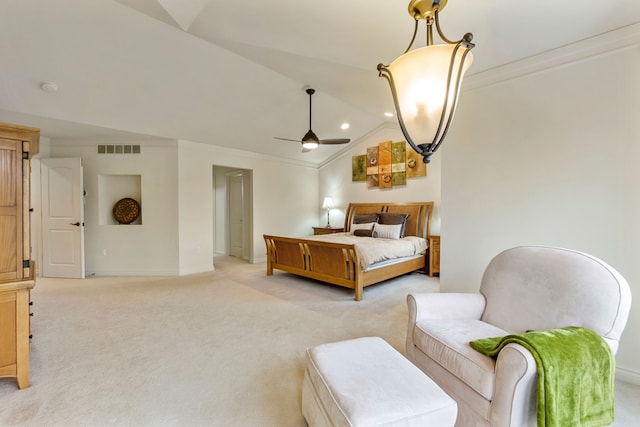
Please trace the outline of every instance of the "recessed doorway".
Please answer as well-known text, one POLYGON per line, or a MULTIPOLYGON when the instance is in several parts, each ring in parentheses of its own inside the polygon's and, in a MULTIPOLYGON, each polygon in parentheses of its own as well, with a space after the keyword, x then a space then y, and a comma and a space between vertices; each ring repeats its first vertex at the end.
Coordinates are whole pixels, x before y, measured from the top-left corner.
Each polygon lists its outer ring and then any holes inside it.
POLYGON ((214 165, 213 170, 214 194, 214 237, 214 252, 218 255, 231 255, 251 262, 252 246, 252 171, 250 170, 214 165))

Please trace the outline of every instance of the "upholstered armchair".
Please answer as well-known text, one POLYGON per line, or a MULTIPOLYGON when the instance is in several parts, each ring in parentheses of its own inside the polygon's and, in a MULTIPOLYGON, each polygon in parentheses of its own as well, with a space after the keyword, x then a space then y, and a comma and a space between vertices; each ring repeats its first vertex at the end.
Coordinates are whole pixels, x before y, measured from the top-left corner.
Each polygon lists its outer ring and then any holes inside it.
POLYGON ((591 329, 603 337, 615 355, 630 310, 631 294, 627 282, 617 271, 602 261, 585 253, 554 247, 525 246, 509 249, 499 254, 489 263, 482 278, 478 294, 448 293, 414 294, 408 296, 409 322, 407 336, 407 356, 458 403, 457 427, 492 426, 536 426, 536 400, 537 368, 532 355, 524 347, 512 343, 503 348, 496 359, 485 356, 471 348, 468 343, 473 340, 535 330, 580 326, 591 329))

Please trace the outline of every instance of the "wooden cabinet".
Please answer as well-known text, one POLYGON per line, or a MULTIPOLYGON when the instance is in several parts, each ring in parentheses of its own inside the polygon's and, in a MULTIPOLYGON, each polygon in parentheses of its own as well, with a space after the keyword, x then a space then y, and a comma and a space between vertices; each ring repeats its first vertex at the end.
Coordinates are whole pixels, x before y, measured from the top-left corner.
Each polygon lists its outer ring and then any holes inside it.
POLYGON ((0 377, 16 377, 19 389, 29 387, 29 356, 30 334, 30 291, 34 285, 35 281, 31 278, 27 280, 0 283, 0 377))
POLYGON ((313 234, 316 235, 330 234, 335 233, 344 232, 344 227, 312 227, 313 229, 313 234))
POLYGON ((30 269, 30 157, 37 152, 39 140, 39 130, 12 125, 0 124, 0 248, 0 281, 19 280, 31 276, 30 269))
POLYGON ((39 130, 25 127, 0 123, 0 249, 0 326, 0 377, 16 377, 19 388, 29 387, 30 297, 30 289, 34 287, 35 267, 31 260, 30 231, 30 158, 39 151, 39 130))
POLYGON ((433 277, 435 275, 439 276, 440 268, 440 236, 434 235, 428 236, 429 245, 428 250, 429 266, 429 270, 428 275, 433 277))

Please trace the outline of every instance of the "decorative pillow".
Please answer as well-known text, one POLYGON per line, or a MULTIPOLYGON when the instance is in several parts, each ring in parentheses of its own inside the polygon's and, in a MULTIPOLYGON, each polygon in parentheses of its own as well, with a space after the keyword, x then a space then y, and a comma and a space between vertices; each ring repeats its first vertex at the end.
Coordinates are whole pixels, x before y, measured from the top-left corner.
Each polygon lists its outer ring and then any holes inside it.
POLYGON ((402 224, 391 225, 385 224, 375 223, 374 227, 373 232, 376 233, 378 238, 399 239, 401 238, 402 224))
POLYGON ((396 213, 381 213, 378 219, 378 223, 388 225, 396 225, 401 224, 401 232, 400 237, 405 237, 405 232, 406 222, 410 214, 396 213))
POLYGON ((353 220, 351 221, 355 224, 372 223, 379 221, 378 220, 379 213, 374 213, 372 214, 359 214, 353 215, 353 220))
POLYGON ((372 222, 368 223, 362 223, 360 224, 352 223, 350 229, 351 234, 354 234, 356 230, 373 230, 373 228, 376 223, 372 222))
POLYGON ((361 229, 356 229, 353 234, 356 236, 365 237, 373 237, 373 238, 377 237, 377 233, 373 230, 361 229))

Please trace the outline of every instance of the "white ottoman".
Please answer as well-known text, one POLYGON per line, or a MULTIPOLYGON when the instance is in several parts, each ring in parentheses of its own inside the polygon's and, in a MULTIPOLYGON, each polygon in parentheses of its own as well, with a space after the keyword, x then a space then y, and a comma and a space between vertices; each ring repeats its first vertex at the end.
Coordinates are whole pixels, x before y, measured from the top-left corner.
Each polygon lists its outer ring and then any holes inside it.
POLYGON ((302 412, 310 427, 327 426, 429 426, 438 427, 454 425, 457 417, 457 404, 444 391, 419 369, 382 339, 374 336, 320 345, 307 350, 307 359, 302 394, 302 412))

